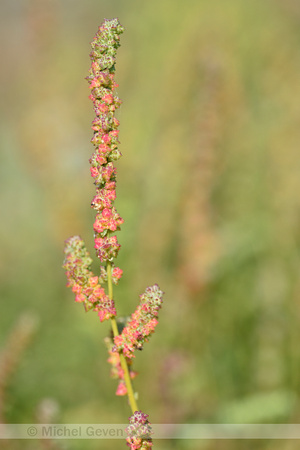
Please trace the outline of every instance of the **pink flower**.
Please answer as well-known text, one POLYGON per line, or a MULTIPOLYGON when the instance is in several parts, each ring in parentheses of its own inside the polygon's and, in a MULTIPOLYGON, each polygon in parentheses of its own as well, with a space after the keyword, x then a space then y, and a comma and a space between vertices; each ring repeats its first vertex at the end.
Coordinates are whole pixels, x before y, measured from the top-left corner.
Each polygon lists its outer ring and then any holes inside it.
POLYGON ((109 260, 111 260, 116 257, 121 246, 120 245, 117 240, 117 236, 109 236, 111 237, 99 238, 95 238, 95 247, 97 251, 97 254, 99 258, 102 262, 109 260))
POLYGON ((97 145, 101 144, 101 141, 102 137, 100 133, 95 133, 92 139, 91 138, 91 142, 95 145, 97 145))
POLYGON ((88 300, 89 302, 94 303, 98 301, 98 299, 94 296, 96 295, 91 294, 90 296, 89 294, 88 300))
POLYGON ((110 209, 106 208, 104 208, 102 212, 102 217, 106 219, 108 219, 112 217, 112 213, 110 209))
POLYGON ((116 137, 118 136, 119 132, 119 130, 114 130, 110 132, 110 135, 116 137))
POLYGON ((123 339, 122 335, 117 335, 119 336, 115 336, 114 341, 116 345, 121 345, 122 341, 123 343, 123 339))
POLYGON ((106 166, 102 167, 101 173, 103 180, 107 182, 110 181, 111 177, 115 174, 116 171, 112 163, 108 163, 106 166))
POLYGON ((91 89, 95 87, 100 87, 100 82, 96 76, 91 82, 90 87, 89 85, 90 89, 91 89))
POLYGON ((120 382, 117 389, 116 394, 118 396, 123 396, 127 394, 127 389, 125 383, 122 381, 120 381, 120 382))
POLYGON ((97 195, 93 198, 92 203, 92 207, 98 211, 100 211, 105 208, 110 208, 112 207, 112 203, 115 199, 116 198, 116 194, 115 190, 99 189, 97 191, 97 195))
POLYGON ((106 183, 105 188, 105 189, 110 190, 114 190, 116 186, 116 185, 115 181, 110 181, 106 183))
POLYGON ((117 285, 119 281, 123 274, 123 270, 118 267, 114 267, 112 271, 112 279, 113 283, 117 285))
POLYGON ((96 249, 100 249, 103 244, 104 240, 105 239, 99 238, 95 238, 94 243, 95 243, 94 248, 96 249))
POLYGON ((89 286, 85 286, 83 289, 83 292, 85 296, 90 296, 88 295, 92 294, 93 290, 93 288, 89 286))
POLYGON ((84 294, 77 294, 75 297, 75 301, 78 302, 83 302, 87 299, 86 298, 84 294))
POLYGON ((104 72, 100 72, 98 75, 98 78, 102 86, 103 85, 109 84, 109 76, 108 74, 104 72))
POLYGON ((99 299, 100 299, 104 297, 105 297, 105 292, 103 288, 99 285, 94 289, 93 294, 99 299))
POLYGON ((98 72, 100 70, 99 63, 98 65, 97 61, 93 61, 91 65, 91 67, 94 72, 98 72))
POLYGON ((100 112, 105 113, 109 111, 109 109, 107 105, 103 103, 100 103, 98 108, 100 112))
POLYGON ((94 223, 93 227, 95 231, 96 232, 100 234, 104 232, 105 228, 103 224, 99 221, 96 220, 94 223))
POLYGON ((91 167, 90 170, 92 177, 94 178, 98 177, 99 173, 98 169, 95 167, 91 167))
POLYGON ((115 267, 113 270, 113 276, 116 278, 120 279, 123 273, 123 270, 118 267, 115 267))
POLYGON ((104 134, 102 137, 102 141, 106 144, 110 143, 111 142, 111 138, 109 134, 104 134))
POLYGON ((96 276, 89 278, 89 283, 91 287, 93 287, 97 286, 99 281, 97 276, 96 276))
POLYGON ((109 104, 113 103, 114 99, 112 95, 111 94, 107 94, 102 97, 102 101, 103 101, 108 104, 109 104))
POLYGON ((113 122, 115 127, 118 127, 120 124, 119 120, 114 117, 113 122))
POLYGON ((98 311, 98 315, 101 323, 102 322, 105 320, 109 319, 114 315, 109 312, 109 311, 105 309, 102 309, 98 311))
POLYGON ((82 287, 78 284, 75 283, 72 287, 72 290, 73 292, 78 294, 81 293, 82 287))
POLYGON ((107 153, 111 150, 110 149, 107 145, 101 144, 100 144, 98 148, 98 151, 101 153, 107 153))
POLYGON ((96 159, 99 164, 102 165, 106 164, 107 160, 106 158, 100 155, 97 155, 96 159))

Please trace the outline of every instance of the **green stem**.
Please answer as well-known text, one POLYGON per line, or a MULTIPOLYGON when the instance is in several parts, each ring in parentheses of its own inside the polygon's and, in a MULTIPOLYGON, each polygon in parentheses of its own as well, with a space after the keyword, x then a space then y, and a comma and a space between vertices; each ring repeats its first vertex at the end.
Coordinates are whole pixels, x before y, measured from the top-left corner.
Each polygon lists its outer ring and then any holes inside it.
MULTIPOLYGON (((128 397, 130 405, 133 415, 135 411, 138 411, 138 408, 133 389, 131 381, 127 362, 125 357, 122 352, 119 353, 121 366, 123 370, 124 374, 124 379, 127 390, 128 397)), ((113 295, 112 272, 112 263, 108 260, 106 268, 107 272, 108 294, 109 298, 113 300, 113 295)), ((119 334, 116 319, 115 317, 111 317, 111 324, 113 332, 114 337, 118 336, 119 334)))

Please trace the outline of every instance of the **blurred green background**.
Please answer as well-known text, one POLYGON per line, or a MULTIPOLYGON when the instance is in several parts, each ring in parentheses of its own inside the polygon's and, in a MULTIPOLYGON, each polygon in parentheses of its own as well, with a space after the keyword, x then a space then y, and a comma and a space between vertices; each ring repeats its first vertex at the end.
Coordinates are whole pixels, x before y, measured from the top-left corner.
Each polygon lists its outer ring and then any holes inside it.
MULTIPOLYGON (((114 292, 119 314, 131 314, 146 286, 157 282, 166 294, 156 333, 134 363, 140 374, 133 383, 140 396, 139 405, 153 423, 294 423, 300 422, 299 382, 300 208, 300 80, 300 3, 296 0, 186 0, 143 0, 2 0, 0 7, 1 77, 0 181, 1 185, 0 262, 1 292, 0 338, 3 352, 0 364, 0 419, 14 424, 53 421, 57 423, 126 423, 130 411, 124 398, 115 397, 116 381, 110 378, 103 338, 109 333, 109 323, 100 324, 96 314, 85 314, 80 305, 75 304, 62 269, 64 239, 80 233, 93 256, 93 210, 89 207, 94 191, 88 160, 93 150, 91 142, 93 111, 86 77, 89 67, 89 44, 104 18, 118 17, 125 28, 118 54, 116 79, 123 105, 119 112, 122 159, 117 163, 118 183, 116 207, 125 220, 119 239, 122 246, 118 262, 125 275, 114 292)), ((298 448, 298 441, 172 441, 155 442, 155 449, 246 449, 289 450, 298 448)), ((73 441, 56 447, 70 449, 126 449, 123 441, 73 441)), ((46 449, 44 441, 7 442, 7 448, 46 449)))

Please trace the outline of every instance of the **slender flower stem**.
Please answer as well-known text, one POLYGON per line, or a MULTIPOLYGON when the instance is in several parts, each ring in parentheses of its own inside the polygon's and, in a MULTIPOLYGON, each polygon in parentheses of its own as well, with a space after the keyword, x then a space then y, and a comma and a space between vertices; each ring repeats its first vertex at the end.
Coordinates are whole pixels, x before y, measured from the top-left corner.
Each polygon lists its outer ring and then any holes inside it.
MULTIPOLYGON (((134 394, 127 363, 122 351, 118 354, 120 355, 120 360, 121 366, 124 372, 124 379, 127 390, 129 402, 133 415, 138 409, 137 403, 134 394)), ((110 261, 107 261, 107 265, 106 268, 107 272, 108 294, 109 298, 113 301, 113 295, 112 272, 112 265, 110 261)), ((113 332, 114 337, 118 336, 119 334, 116 319, 115 317, 111 317, 111 324, 113 332)))
POLYGON ((117 323, 115 317, 112 317, 111 320, 111 324, 113 332, 114 337, 119 335, 118 330, 117 323))
POLYGON ((133 414, 137 411, 139 410, 134 394, 132 385, 130 377, 127 363, 123 353, 120 353, 120 361, 122 368, 124 372, 124 379, 127 389, 128 397, 130 406, 133 414))
MULTIPOLYGON (((113 291, 112 274, 112 265, 111 261, 107 261, 106 272, 107 270, 107 275, 108 291, 108 295, 110 299, 113 299, 113 291)), ((116 329, 117 331, 117 328, 116 329)), ((117 333, 118 335, 118 332, 117 333)))

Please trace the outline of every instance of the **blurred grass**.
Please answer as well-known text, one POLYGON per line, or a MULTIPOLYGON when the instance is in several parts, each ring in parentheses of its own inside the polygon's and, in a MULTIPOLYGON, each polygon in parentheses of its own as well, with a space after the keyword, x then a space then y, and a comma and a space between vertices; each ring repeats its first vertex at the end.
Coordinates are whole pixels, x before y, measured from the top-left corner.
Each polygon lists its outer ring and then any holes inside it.
MULTIPOLYGON (((110 329, 107 323, 100 326, 96 315, 83 313, 66 288, 62 265, 63 240, 73 234, 81 234, 92 253, 92 212, 89 205, 94 190, 89 174, 88 159, 92 150, 90 125, 93 115, 85 78, 89 65, 89 43, 104 17, 118 17, 125 28, 117 64, 118 92, 124 103, 119 113, 122 158, 118 164, 118 210, 126 221, 119 236, 122 247, 118 263, 124 270, 124 278, 115 293, 120 314, 130 314, 146 285, 157 282, 166 293, 159 326, 149 345, 134 361, 140 373, 134 385, 140 393, 140 406, 154 422, 231 422, 240 421, 299 422, 299 243, 300 185, 299 75, 300 10, 296 0, 256 1, 251 2, 204 0, 150 2, 110 0, 64 1, 15 0, 1 3, 0 10, 2 52, 1 89, 0 175, 2 220, 0 224, 1 261, 0 266, 2 308, 0 333, 2 345, 23 311, 39 316, 40 326, 9 384, 5 414, 7 421, 27 423, 34 420, 39 403, 46 397, 58 401, 60 422, 123 423, 129 412, 126 402, 114 396, 115 381, 110 379, 103 339, 110 329)), ((255 448, 277 449, 275 442, 160 442, 156 448, 242 449, 255 448)), ((124 443, 106 441, 105 448, 124 448, 124 443)), ((85 441, 85 448, 99 448, 97 441, 85 441)), ((296 443, 280 443, 280 449, 294 449, 296 443)), ((69 448, 81 448, 81 443, 71 441, 69 448)))

